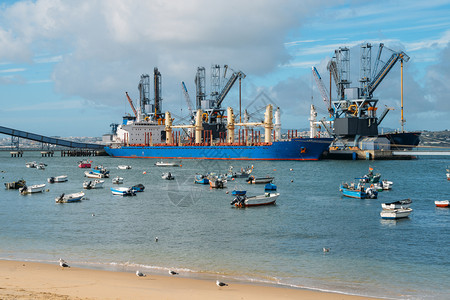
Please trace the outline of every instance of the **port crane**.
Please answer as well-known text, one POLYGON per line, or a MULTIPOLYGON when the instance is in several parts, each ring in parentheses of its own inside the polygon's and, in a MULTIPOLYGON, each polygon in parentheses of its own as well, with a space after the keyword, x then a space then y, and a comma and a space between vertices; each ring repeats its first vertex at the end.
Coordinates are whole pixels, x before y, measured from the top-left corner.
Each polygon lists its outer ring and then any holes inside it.
POLYGON ((317 69, 313 66, 312 69, 312 73, 317 85, 323 100, 327 108, 330 115, 331 117, 333 113, 333 110, 331 106, 331 102, 329 96, 328 97, 328 92, 317 69))
POLYGON ((137 119, 138 115, 138 114, 133 104, 132 100, 129 96, 127 92, 125 92, 126 94, 126 96, 131 107, 134 114, 137 119))
POLYGON ((193 109, 192 104, 188 91, 184 82, 183 80, 181 83, 181 85, 182 91, 186 101, 191 119, 192 121, 194 118, 195 111, 194 113, 193 109))

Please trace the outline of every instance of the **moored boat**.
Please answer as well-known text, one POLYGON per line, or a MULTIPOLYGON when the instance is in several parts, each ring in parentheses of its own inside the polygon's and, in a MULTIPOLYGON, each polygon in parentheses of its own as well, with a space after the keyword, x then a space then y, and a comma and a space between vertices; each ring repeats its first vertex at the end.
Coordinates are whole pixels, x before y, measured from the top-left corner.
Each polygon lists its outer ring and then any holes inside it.
POLYGON ((79 202, 85 195, 83 191, 75 193, 68 194, 64 194, 64 193, 58 197, 55 198, 55 202, 58 203, 64 203, 79 202))
POLYGON ((409 199, 405 199, 393 202, 387 203, 382 203, 381 205, 383 209, 394 209, 409 208, 412 202, 412 200, 408 198, 409 199))
POLYGON ((143 192, 145 188, 146 187, 142 184, 138 184, 136 185, 135 185, 131 187, 132 191, 137 192, 143 192))
POLYGON ((100 165, 95 167, 91 170, 93 173, 97 173, 102 174, 105 176, 103 177, 109 178, 110 174, 110 173, 107 169, 100 165))
POLYGON ((208 177, 210 187, 213 188, 225 188, 226 186, 227 180, 223 178, 216 175, 212 175, 208 177))
POLYGON ((248 168, 241 168, 239 172, 234 172, 233 170, 233 166, 230 166, 227 174, 227 178, 248 178, 248 177, 251 173, 253 170, 253 165, 251 166, 246 167, 248 168))
POLYGON ((104 180, 100 180, 96 179, 92 181, 84 181, 83 184, 83 188, 86 189, 92 189, 101 188, 103 186, 104 180))
POLYGON ((46 170, 45 169, 47 165, 48 164, 40 163, 36 165, 36 169, 42 170, 46 170))
POLYGON ((118 169, 124 170, 131 169, 133 168, 129 165, 120 165, 119 164, 118 169))
POLYGON ((275 184, 271 183, 268 183, 266 184, 264 189, 268 192, 275 191, 277 190, 277 186, 275 184))
POLYGON ((161 179, 169 180, 173 180, 176 178, 170 173, 172 172, 165 172, 167 173, 163 173, 161 177, 163 178, 161 179))
POLYGON ((80 161, 78 165, 79 168, 91 168, 91 162, 87 161, 80 161))
POLYGON ((179 167, 183 166, 179 163, 175 162, 165 162, 161 160, 161 161, 156 162, 155 165, 155 166, 164 167, 179 167))
POLYGON ((29 186, 25 185, 23 187, 19 188, 19 192, 24 195, 25 194, 29 194, 43 192, 44 188, 45 188, 46 184, 35 184, 37 185, 33 185, 29 186))
POLYGON ((124 179, 121 177, 118 176, 114 178, 113 177, 112 182, 114 184, 122 184, 124 179))
POLYGON ((113 195, 128 196, 135 196, 136 194, 132 189, 131 187, 115 187, 110 189, 113 195))
POLYGON ((105 178, 105 175, 102 173, 98 173, 91 171, 86 171, 84 172, 85 176, 85 177, 92 178, 105 178))
POLYGON ((247 182, 251 184, 264 184, 271 183, 274 179, 274 177, 268 177, 270 176, 264 177, 256 177, 252 175, 248 177, 247 182))
POLYGON ((397 219, 404 218, 408 217, 413 210, 410 208, 401 208, 397 209, 383 209, 380 213, 381 218, 386 219, 397 219))
POLYGON ((27 168, 36 168, 37 166, 37 165, 36 161, 32 161, 34 162, 27 162, 26 165, 27 168))
POLYGON ((263 195, 253 196, 248 197, 244 194, 245 195, 236 195, 236 197, 230 204, 235 206, 236 207, 248 207, 257 206, 270 205, 275 204, 275 203, 277 199, 280 194, 278 193, 273 193, 267 192, 263 195))
POLYGON ((450 200, 444 200, 438 201, 439 200, 435 201, 436 208, 437 207, 450 207, 450 200))
POLYGON ((366 183, 377 183, 380 181, 381 175, 382 174, 378 173, 374 174, 373 172, 373 168, 371 167, 369 167, 369 171, 368 174, 364 175, 360 180, 361 182, 366 183))
POLYGON ((195 174, 194 183, 197 184, 209 184, 209 178, 208 180, 207 176, 201 174, 197 174, 196 176, 195 174))
POLYGON ((376 199, 378 195, 378 193, 375 188, 375 187, 372 186, 365 189, 364 185, 360 184, 360 183, 356 185, 353 183, 350 184, 346 183, 342 183, 339 189, 345 197, 360 199, 364 199, 368 198, 372 199, 376 199))
POLYGON ((50 183, 56 183, 65 182, 69 179, 67 179, 67 175, 59 175, 61 176, 51 177, 46 180, 50 183))
POLYGON ((12 182, 8 182, 4 183, 6 189, 18 189, 26 185, 26 181, 22 179, 20 179, 20 180, 12 182))

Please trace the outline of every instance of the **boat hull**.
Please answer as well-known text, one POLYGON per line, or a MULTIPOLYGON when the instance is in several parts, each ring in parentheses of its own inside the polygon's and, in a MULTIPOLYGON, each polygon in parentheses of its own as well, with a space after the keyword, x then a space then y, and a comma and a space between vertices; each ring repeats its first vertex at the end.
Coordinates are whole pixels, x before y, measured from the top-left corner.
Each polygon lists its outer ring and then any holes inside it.
POLYGON ((445 200, 441 201, 435 201, 436 208, 437 207, 448 207, 446 208, 450 207, 450 200, 445 200))
POLYGON ((324 151, 328 148, 333 139, 327 138, 297 138, 289 141, 280 141, 265 145, 255 145, 251 146, 241 145, 199 146, 124 146, 116 148, 109 147, 105 147, 105 151, 110 155, 114 157, 135 158, 151 158, 194 159, 238 160, 318 160, 324 151))
POLYGON ((21 194, 28 194, 44 192, 43 191, 46 185, 44 184, 38 184, 40 185, 35 185, 24 187, 20 189, 19 189, 21 194))
POLYGON ((354 190, 346 188, 343 186, 341 186, 340 189, 345 197, 360 199, 364 199, 367 198, 367 194, 364 191, 360 190, 354 190))
POLYGON ((266 193, 266 195, 256 196, 252 197, 248 197, 244 202, 246 207, 260 206, 267 205, 274 205, 279 195, 279 193, 266 193))
POLYGON ((395 209, 391 210, 391 209, 386 210, 382 210, 380 213, 381 218, 384 219, 396 219, 405 218, 409 216, 412 211, 412 209, 410 208, 406 208, 404 209, 395 209))

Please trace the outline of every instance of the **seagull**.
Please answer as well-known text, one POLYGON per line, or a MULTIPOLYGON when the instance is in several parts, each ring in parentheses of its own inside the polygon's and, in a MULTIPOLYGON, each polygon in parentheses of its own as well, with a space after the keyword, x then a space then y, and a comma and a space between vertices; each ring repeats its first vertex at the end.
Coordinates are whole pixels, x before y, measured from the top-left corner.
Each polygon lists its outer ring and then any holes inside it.
POLYGON ((65 268, 66 267, 70 268, 70 266, 61 258, 60 257, 59 263, 61 267, 65 268))
POLYGON ((174 275, 178 275, 179 273, 172 270, 169 270, 169 274, 174 275))
POLYGON ((143 273, 138 270, 136 272, 136 276, 140 277, 144 277, 147 275, 143 273))
POLYGON ((323 251, 323 252, 327 253, 325 252, 330 252, 330 249, 332 248, 325 248, 324 246, 323 251))
POLYGON ((227 286, 229 285, 225 283, 218 280, 216 280, 216 285, 220 287, 227 286))

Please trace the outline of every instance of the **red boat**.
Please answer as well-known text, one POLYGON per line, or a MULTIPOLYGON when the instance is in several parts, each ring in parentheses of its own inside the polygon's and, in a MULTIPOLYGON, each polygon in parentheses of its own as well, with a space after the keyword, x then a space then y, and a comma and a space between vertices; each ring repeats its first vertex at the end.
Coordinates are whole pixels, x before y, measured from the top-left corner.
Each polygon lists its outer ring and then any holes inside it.
POLYGON ((450 207, 450 200, 445 200, 441 201, 435 201, 436 208, 437 207, 450 207))
POLYGON ((87 161, 80 161, 78 167, 81 168, 91 168, 91 164, 92 160, 91 162, 87 161))

